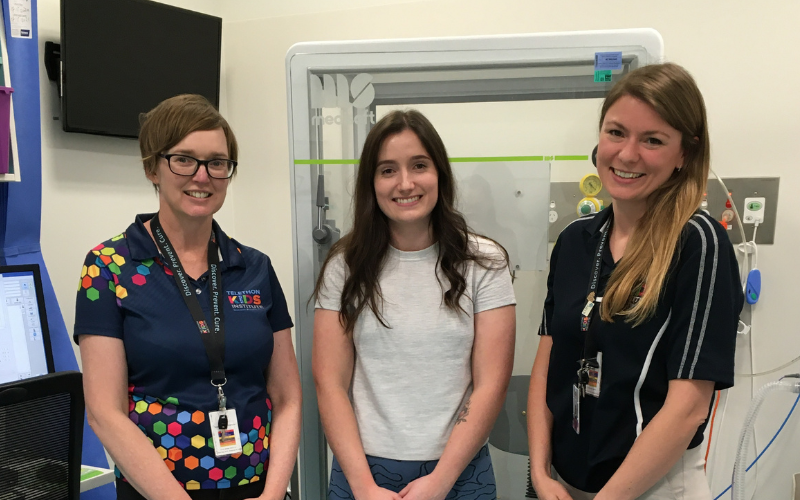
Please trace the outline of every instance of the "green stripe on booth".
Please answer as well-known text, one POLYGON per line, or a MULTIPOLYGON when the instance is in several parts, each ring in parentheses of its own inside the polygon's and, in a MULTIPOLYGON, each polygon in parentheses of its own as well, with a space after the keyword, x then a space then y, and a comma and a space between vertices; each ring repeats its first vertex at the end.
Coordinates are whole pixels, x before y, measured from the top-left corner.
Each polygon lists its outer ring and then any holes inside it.
MULTIPOLYGON (((510 162, 533 161, 586 161, 590 158, 586 155, 567 155, 561 156, 558 155, 554 156, 509 156, 487 157, 456 157, 450 158, 450 163, 485 162, 510 162)), ((359 159, 294 159, 294 165, 336 165, 359 164, 359 159)))

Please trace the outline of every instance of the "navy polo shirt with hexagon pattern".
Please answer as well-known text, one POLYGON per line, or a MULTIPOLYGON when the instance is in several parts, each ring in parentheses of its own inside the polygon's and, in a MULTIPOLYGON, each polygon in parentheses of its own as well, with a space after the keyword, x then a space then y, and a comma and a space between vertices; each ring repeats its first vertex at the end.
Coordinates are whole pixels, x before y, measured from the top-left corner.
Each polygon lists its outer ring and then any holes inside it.
MULTIPOLYGON (((147 436, 177 480, 188 490, 225 488, 262 480, 269 463, 269 443, 272 406, 266 387, 265 375, 274 347, 273 333, 293 326, 283 293, 269 258, 264 254, 230 239, 215 222, 213 226, 222 258, 220 266, 224 296, 226 393, 229 408, 236 409, 243 453, 220 459, 214 454, 207 412, 217 410, 216 389, 209 383, 210 369, 206 352, 198 330, 172 276, 172 271, 159 252, 144 225, 154 214, 138 215, 125 232, 97 246, 89 252, 82 269, 77 299, 74 338, 77 343, 82 335, 98 335, 122 339, 126 355, 128 378, 129 417, 147 436)), ((191 281, 207 319, 211 320, 207 273, 191 281)))

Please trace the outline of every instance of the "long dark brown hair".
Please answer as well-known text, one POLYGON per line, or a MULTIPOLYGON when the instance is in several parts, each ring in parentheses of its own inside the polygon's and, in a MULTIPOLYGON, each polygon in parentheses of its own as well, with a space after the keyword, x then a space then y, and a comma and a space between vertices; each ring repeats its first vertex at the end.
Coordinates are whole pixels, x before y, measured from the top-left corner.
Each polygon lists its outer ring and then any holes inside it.
POLYGON ((508 265, 508 257, 503 247, 496 243, 505 257, 497 260, 480 252, 474 240, 477 235, 471 232, 463 216, 456 208, 456 187, 446 149, 438 133, 426 117, 416 110, 397 110, 380 119, 367 136, 360 160, 354 189, 352 230, 333 245, 319 274, 313 296, 317 300, 323 295, 325 270, 333 258, 342 253, 347 272, 341 295, 340 320, 347 334, 352 334, 356 321, 365 308, 369 308, 384 327, 389 328, 381 313, 383 300, 379 279, 391 241, 390 227, 387 217, 378 206, 374 188, 374 179, 381 147, 387 138, 406 130, 414 132, 432 159, 438 175, 438 200, 431 214, 430 224, 434 241, 438 243, 437 265, 448 282, 448 287, 436 273, 443 292, 443 304, 451 310, 465 312, 459 303, 466 290, 466 264, 473 261, 484 268, 501 268, 508 265))

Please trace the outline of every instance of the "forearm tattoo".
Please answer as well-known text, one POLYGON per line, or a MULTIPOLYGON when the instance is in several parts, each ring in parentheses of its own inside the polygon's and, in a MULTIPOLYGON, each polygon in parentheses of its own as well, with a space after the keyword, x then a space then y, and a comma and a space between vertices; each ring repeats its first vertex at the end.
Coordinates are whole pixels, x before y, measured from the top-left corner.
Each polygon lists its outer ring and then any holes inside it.
POLYGON ((457 419, 456 426, 460 423, 465 422, 467 421, 466 417, 469 415, 470 407, 471 400, 468 399, 459 413, 457 417, 457 419))

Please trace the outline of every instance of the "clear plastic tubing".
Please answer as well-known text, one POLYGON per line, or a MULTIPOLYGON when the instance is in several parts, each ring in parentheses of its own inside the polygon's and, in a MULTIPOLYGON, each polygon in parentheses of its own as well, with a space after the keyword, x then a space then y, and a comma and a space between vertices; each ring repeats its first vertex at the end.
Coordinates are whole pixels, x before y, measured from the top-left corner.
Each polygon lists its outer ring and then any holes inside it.
POLYGON ((733 500, 746 500, 745 491, 745 473, 746 475, 748 445, 751 439, 751 436, 754 431, 753 424, 760 408, 769 393, 776 391, 783 391, 796 393, 800 393, 800 379, 783 377, 781 380, 766 384, 757 391, 752 400, 742 429, 740 435, 733 472, 733 500))

